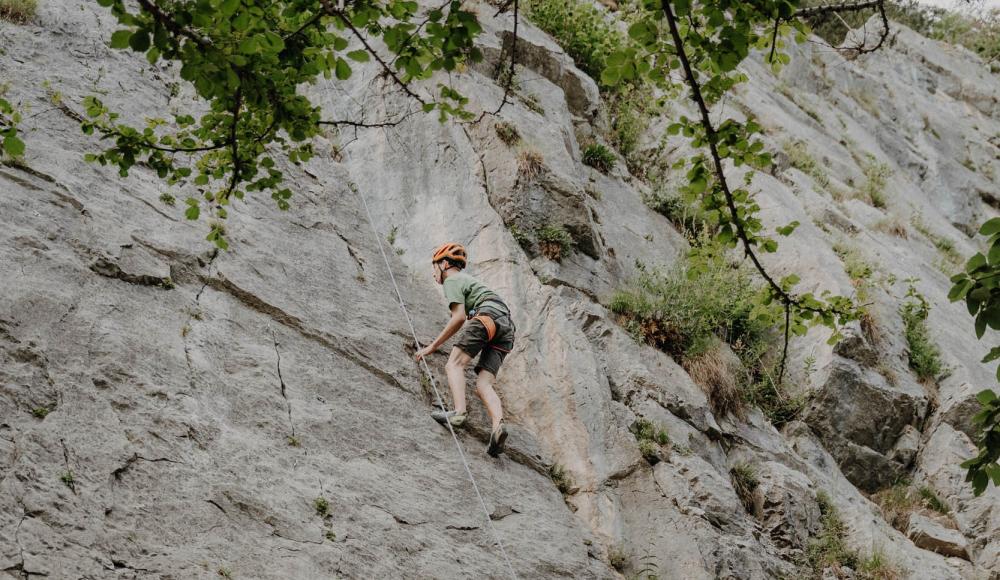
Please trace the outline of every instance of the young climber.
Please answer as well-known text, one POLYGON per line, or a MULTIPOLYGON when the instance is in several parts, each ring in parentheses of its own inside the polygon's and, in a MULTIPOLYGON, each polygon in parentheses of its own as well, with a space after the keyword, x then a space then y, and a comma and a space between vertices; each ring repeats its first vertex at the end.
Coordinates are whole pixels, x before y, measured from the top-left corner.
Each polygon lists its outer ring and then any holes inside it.
POLYGON ((457 428, 467 421, 464 371, 469 362, 478 354, 479 358, 474 370, 477 376, 476 392, 486 407, 492 426, 487 454, 497 457, 503 450, 507 435, 501 402, 493 387, 497 372, 505 357, 513 347, 515 331, 509 309, 499 296, 473 277, 463 271, 467 264, 467 255, 463 246, 456 243, 446 243, 436 249, 431 260, 435 281, 442 285, 452 318, 433 342, 415 354, 415 359, 419 360, 436 351, 451 337, 462 328, 462 333, 446 364, 446 372, 454 404, 453 411, 438 410, 432 413, 432 417, 443 425, 447 422, 457 428))

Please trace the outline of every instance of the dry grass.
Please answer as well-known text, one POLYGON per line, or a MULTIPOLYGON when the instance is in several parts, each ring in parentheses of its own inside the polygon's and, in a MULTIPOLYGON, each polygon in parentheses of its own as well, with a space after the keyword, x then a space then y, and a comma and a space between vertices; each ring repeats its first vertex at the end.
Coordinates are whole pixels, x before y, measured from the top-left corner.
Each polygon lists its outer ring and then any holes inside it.
POLYGON ((897 215, 891 215, 874 224, 874 229, 878 231, 904 239, 908 239, 908 229, 904 221, 897 215))
POLYGON ((720 418, 731 415, 744 420, 746 413, 746 404, 739 387, 737 375, 739 361, 728 355, 722 343, 718 342, 708 350, 698 355, 684 359, 682 364, 692 379, 705 391, 714 414, 720 418))
POLYGON ((871 346, 875 348, 879 348, 883 341, 884 333, 876 315, 869 308, 865 308, 861 310, 860 319, 860 323, 861 329, 871 346))
POLYGON ((759 481, 756 470, 749 464, 743 463, 737 465, 730 469, 730 475, 734 490, 741 501, 747 513, 754 514, 756 511, 756 498, 759 481))
POLYGON ((909 524, 910 515, 917 513, 929 517, 950 528, 955 528, 956 524, 949 517, 945 517, 949 511, 948 506, 942 502, 931 488, 925 486, 918 489, 905 484, 898 484, 873 494, 870 498, 879 508, 885 520, 896 529, 905 533, 909 524))
POLYGON ((35 16, 37 9, 37 0, 0 0, 0 19, 6 20, 18 24, 23 24, 32 20, 35 16))
POLYGON ((520 141, 520 136, 515 126, 508 122, 504 121, 496 122, 495 129, 498 136, 503 142, 509 146, 513 145, 520 141))
POLYGON ((521 177, 527 181, 531 181, 541 173, 544 168, 544 160, 542 155, 537 149, 531 148, 526 148, 521 150, 518 157, 518 170, 521 177))

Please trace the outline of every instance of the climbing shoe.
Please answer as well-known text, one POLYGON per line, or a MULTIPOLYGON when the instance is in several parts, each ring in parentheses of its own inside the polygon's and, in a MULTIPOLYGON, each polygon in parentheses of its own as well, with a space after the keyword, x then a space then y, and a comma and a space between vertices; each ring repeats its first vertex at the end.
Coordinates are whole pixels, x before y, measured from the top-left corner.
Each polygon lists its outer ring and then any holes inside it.
POLYGON ((449 423, 454 427, 461 427, 465 422, 467 418, 467 413, 458 413, 455 411, 450 411, 438 410, 431 413, 431 417, 436 421, 443 425, 449 423))
POLYGON ((487 453, 493 457, 498 457, 504 450, 506 440, 508 435, 506 427, 502 421, 498 428, 491 433, 487 453))

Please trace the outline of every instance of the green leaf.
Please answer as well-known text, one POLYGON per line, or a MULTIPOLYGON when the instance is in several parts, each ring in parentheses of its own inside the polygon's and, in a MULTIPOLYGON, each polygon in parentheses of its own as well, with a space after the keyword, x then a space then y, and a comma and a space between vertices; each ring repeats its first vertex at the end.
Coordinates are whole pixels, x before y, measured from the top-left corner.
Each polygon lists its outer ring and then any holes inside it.
POLYGON ((1000 218, 992 218, 983 224, 979 230, 979 234, 985 236, 990 236, 997 233, 1000 233, 1000 218))
POLYGON ((338 80, 344 80, 348 79, 352 75, 352 71, 348 63, 343 58, 338 58, 335 68, 335 75, 338 80))
POLYGON ((976 317, 975 322, 975 330, 977 337, 981 339, 985 331, 987 324, 987 319, 985 315, 985 311, 979 313, 976 317))
POLYGON ((989 389, 985 389, 977 394, 976 398, 982 406, 987 406, 996 401, 998 398, 995 392, 989 389))
POLYGON ((13 157, 20 157, 25 152, 25 145, 22 140, 17 137, 16 132, 12 132, 5 136, 3 144, 4 151, 9 155, 13 157))
POLYGON ((988 484, 988 478, 986 473, 982 471, 971 472, 972 478, 972 484, 974 495, 978 497, 980 495, 984 492, 988 484))
POLYGON ((977 253, 968 260, 966 264, 965 269, 967 273, 972 274, 979 268, 986 265, 987 261, 985 256, 981 253, 977 253))
POLYGON ((132 30, 118 30, 112 34, 110 42, 110 47, 114 49, 123 49, 128 47, 130 38, 132 35, 132 30))
POLYGON ((148 31, 140 29, 138 30, 129 37, 128 44, 134 50, 138 52, 144 52, 150 48, 150 40, 148 31))
POLYGON ((347 53, 348 58, 358 62, 367 62, 371 59, 369 53, 365 50, 355 50, 347 53))

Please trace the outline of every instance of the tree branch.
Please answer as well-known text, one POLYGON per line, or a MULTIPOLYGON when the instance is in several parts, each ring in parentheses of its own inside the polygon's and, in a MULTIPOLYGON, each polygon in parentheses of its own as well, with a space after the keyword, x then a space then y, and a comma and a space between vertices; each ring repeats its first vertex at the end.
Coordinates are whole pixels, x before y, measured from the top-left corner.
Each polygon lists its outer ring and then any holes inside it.
POLYGON ((146 11, 150 13, 158 23, 177 36, 183 36, 193 41, 200 46, 204 48, 211 47, 213 43, 210 39, 202 36, 193 30, 178 23, 171 16, 150 0, 137 0, 138 4, 146 11))
POLYGON ((235 189, 238 182, 241 165, 239 157, 239 145, 236 136, 240 113, 243 104, 242 89, 242 82, 237 88, 235 95, 235 103, 232 111, 233 117, 232 125, 230 131, 230 139, 232 150, 231 154, 233 163, 232 176, 230 183, 222 199, 226 201, 235 189))
POLYGON ((373 57, 382 68, 407 95, 413 98, 422 104, 427 104, 421 97, 412 91, 407 83, 403 82, 372 46, 368 42, 366 38, 357 29, 350 21, 343 12, 334 7, 329 0, 320 0, 322 6, 327 13, 338 18, 352 33, 361 43, 367 52, 373 56, 373 57))
POLYGON ((682 64, 692 97, 700 111, 701 123, 705 130, 711 156, 713 160, 716 177, 724 194, 729 212, 739 238, 746 254, 751 260, 757 270, 785 306, 786 318, 786 339, 780 366, 779 377, 783 376, 787 353, 788 332, 787 323, 789 319, 791 305, 798 302, 782 289, 766 270, 754 252, 748 235, 745 230, 722 166, 722 160, 717 147, 717 134, 711 120, 709 112, 680 36, 675 16, 672 11, 669 0, 662 0, 662 10, 666 16, 677 55, 682 64))
POLYGON ((849 2, 811 7, 797 10, 793 15, 793 18, 803 18, 831 13, 857 11, 883 5, 884 0, 868 0, 866 1, 853 3, 849 2))

